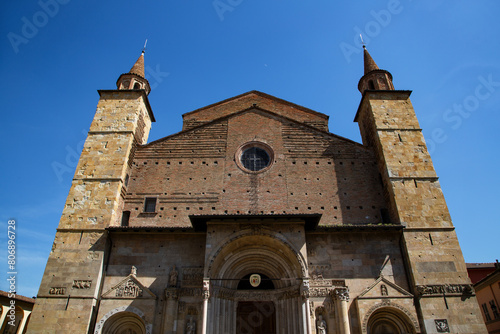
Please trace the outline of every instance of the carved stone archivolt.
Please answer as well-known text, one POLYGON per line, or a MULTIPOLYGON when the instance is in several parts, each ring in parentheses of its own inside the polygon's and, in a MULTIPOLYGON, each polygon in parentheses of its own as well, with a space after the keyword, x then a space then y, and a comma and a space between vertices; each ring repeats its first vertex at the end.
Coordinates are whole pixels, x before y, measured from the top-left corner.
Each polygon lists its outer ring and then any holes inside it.
POLYGON ((474 290, 471 284, 447 284, 445 285, 423 285, 417 286, 417 291, 418 295, 422 296, 439 295, 444 295, 442 294, 449 295, 474 295, 474 290))
MULTIPOLYGON (((302 277, 306 277, 308 270, 306 262, 301 253, 292 246, 286 239, 283 235, 274 233, 270 231, 263 227, 258 234, 267 237, 271 238, 277 241, 285 248, 289 250, 293 254, 297 261, 301 271, 302 277)), ((248 233, 248 229, 240 232, 241 234, 236 235, 230 238, 223 243, 209 258, 207 265, 206 275, 209 277, 212 275, 213 265, 216 259, 221 252, 223 250, 236 240, 250 236, 255 234, 255 229, 252 229, 252 233, 248 233)))
POLYGON ((400 312, 404 313, 407 318, 411 323, 417 333, 420 333, 420 329, 419 324, 417 320, 408 309, 403 306, 396 303, 388 299, 384 299, 382 302, 378 303, 370 308, 365 315, 363 319, 362 326, 362 333, 367 333, 367 329, 369 320, 373 313, 381 309, 386 308, 392 308, 396 309, 400 312))
POLYGON ((130 306, 123 306, 114 309, 109 312, 102 317, 100 321, 96 324, 94 334, 101 334, 105 323, 108 319, 115 315, 119 315, 119 314, 124 312, 133 313, 145 323, 146 334, 152 334, 152 324, 149 324, 145 321, 144 312, 137 308, 130 306))

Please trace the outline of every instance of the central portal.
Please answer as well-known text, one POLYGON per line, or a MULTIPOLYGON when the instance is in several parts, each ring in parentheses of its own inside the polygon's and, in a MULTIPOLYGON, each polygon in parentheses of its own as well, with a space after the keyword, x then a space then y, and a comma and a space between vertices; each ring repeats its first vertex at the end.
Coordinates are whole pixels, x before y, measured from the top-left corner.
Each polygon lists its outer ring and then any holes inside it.
MULTIPOLYGON (((208 224, 207 229, 212 232, 207 236, 207 245, 217 245, 207 250, 204 276, 209 283, 203 286, 209 289, 209 300, 204 302, 204 317, 206 314, 206 334, 230 333, 241 334, 277 334, 278 332, 300 334, 307 333, 306 302, 299 291, 304 277, 307 277, 306 262, 300 250, 305 244, 304 233, 296 233, 299 237, 292 235, 293 244, 288 241, 285 234, 273 230, 285 226, 281 224, 272 225, 246 219, 240 223, 230 222, 226 223, 217 221, 208 224), (224 234, 230 233, 224 242, 218 236, 218 231, 224 234)), ((294 224, 287 220, 287 230, 304 231, 302 222, 294 224)))
POLYGON ((236 325, 237 329, 236 333, 241 334, 276 334, 276 314, 274 304, 273 302, 242 301, 239 301, 237 309, 237 323, 236 325))

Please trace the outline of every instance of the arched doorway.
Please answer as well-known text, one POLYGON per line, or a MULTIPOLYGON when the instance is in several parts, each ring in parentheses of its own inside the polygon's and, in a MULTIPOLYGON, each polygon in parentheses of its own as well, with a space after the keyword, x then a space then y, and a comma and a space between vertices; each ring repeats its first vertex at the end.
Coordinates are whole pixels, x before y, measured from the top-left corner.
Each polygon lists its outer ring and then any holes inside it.
POLYGON ((208 257, 208 264, 205 275, 210 278, 211 301, 208 308, 207 333, 267 333, 272 334, 277 333, 277 328, 288 333, 304 333, 306 312, 304 299, 300 296, 300 288, 306 269, 301 254, 281 237, 262 231, 258 234, 241 231, 241 234, 230 239, 208 257), (262 279, 262 288, 243 288, 251 274, 259 274, 262 279))
POLYGON ((134 313, 130 312, 120 312, 112 316, 105 322, 101 333, 106 334, 146 334, 146 329, 143 320, 134 313))
POLYGON ((371 315, 368 324, 368 334, 411 334, 415 333, 413 327, 410 323, 409 319, 403 314, 397 310, 387 307, 378 310, 371 315))

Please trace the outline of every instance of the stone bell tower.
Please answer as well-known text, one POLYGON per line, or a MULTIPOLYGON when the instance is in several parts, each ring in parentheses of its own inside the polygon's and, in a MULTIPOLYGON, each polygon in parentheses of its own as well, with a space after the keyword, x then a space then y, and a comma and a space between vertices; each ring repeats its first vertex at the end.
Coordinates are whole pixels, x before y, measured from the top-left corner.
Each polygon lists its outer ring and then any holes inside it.
POLYGON ((69 192, 40 287, 28 329, 28 333, 87 333, 92 330, 100 298, 108 249, 110 245, 105 228, 120 225, 121 211, 135 149, 139 145, 146 144, 151 126, 155 120, 147 97, 151 89, 144 75, 144 51, 129 72, 121 75, 118 80, 116 90, 99 90, 100 99, 69 192))
POLYGON ((389 208, 387 214, 387 220, 391 223, 405 226, 403 231, 402 248, 405 257, 407 274, 415 301, 421 327, 424 333, 450 332, 455 333, 487 333, 467 274, 466 267, 442 191, 428 151, 414 110, 410 100, 411 91, 395 90, 392 81, 392 75, 387 71, 380 69, 364 47, 364 76, 360 79, 358 88, 363 95, 355 119, 359 124, 364 145, 372 146, 377 158, 378 168, 389 208))

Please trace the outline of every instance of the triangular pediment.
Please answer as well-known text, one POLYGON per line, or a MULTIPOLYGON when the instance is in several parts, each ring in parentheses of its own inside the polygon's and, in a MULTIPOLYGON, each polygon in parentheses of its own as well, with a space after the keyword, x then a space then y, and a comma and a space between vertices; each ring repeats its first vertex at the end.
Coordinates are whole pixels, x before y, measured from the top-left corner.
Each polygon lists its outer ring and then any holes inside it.
POLYGON ((358 297, 359 299, 378 298, 399 298, 403 297, 412 298, 413 295, 398 285, 390 281, 383 276, 380 276, 377 280, 363 291, 358 297))
POLYGON ((131 274, 110 289, 102 295, 102 298, 117 299, 156 299, 156 295, 153 293, 138 280, 135 275, 131 274))
MULTIPOLYGON (((172 155, 178 154, 184 157, 189 157, 194 143, 202 141, 206 150, 206 156, 224 156, 224 151, 226 144, 228 120, 232 118, 240 117, 248 113, 255 113, 262 116, 278 120, 290 127, 296 128, 300 128, 303 134, 308 133, 315 139, 322 141, 328 146, 335 142, 341 142, 350 146, 353 145, 359 150, 366 151, 366 147, 361 144, 346 138, 331 133, 310 124, 301 122, 270 110, 264 109, 258 106, 251 107, 235 112, 206 123, 200 124, 194 127, 157 140, 140 147, 136 154, 137 157, 144 155, 147 157, 152 154, 162 152, 172 155)), ((197 147, 197 156, 204 156, 204 154, 197 147)))
POLYGON ((308 124, 314 127, 327 131, 328 129, 328 116, 310 109, 304 107, 270 95, 254 90, 210 105, 187 113, 183 115, 184 124, 183 131, 205 123, 246 110, 252 107, 257 107, 294 120, 301 123, 308 124))

